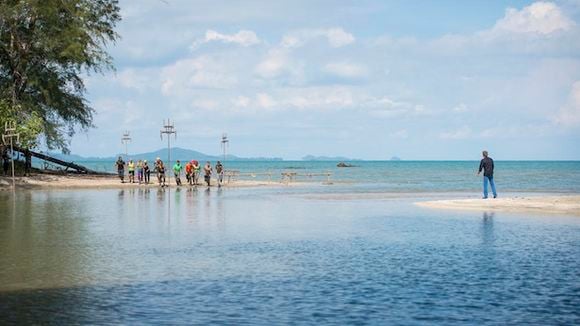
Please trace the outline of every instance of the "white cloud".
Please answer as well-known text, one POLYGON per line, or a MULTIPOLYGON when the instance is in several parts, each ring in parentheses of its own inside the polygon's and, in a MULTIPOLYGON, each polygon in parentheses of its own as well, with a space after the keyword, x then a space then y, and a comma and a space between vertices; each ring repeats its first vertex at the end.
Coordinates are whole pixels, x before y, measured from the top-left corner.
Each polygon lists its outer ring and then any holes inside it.
POLYGON ((331 47, 337 48, 345 46, 355 42, 355 38, 352 34, 345 31, 341 28, 337 27, 336 28, 322 29, 316 29, 300 30, 292 32, 284 36, 281 42, 281 46, 287 48, 295 48, 303 46, 308 42, 320 38, 326 38, 331 47))
POLYGON ((138 123, 145 114, 145 110, 133 100, 123 100, 115 98, 103 98, 95 101, 94 105, 95 109, 98 113, 95 123, 102 126, 117 128, 114 130, 139 129, 144 128, 144 125, 138 123), (113 120, 114 124, 110 124, 113 120))
POLYGON ((162 69, 161 78, 161 93, 166 96, 187 93, 194 89, 210 88, 219 89, 225 89, 233 87, 237 84, 237 78, 228 71, 224 63, 208 56, 179 60, 173 64, 162 69))
POLYGON ((465 139, 470 137, 472 133, 471 129, 467 126, 464 126, 456 130, 442 132, 438 135, 441 139, 452 140, 460 140, 465 139))
POLYGON ((261 42, 257 36, 255 32, 248 30, 241 30, 234 34, 229 35, 227 34, 222 34, 216 31, 212 30, 207 30, 203 39, 194 41, 191 47, 192 50, 195 49, 201 45, 206 43, 213 42, 232 43, 237 44, 241 46, 246 47, 258 44, 261 42))
POLYGON ((240 107, 245 108, 249 106, 251 101, 250 98, 244 96, 240 96, 233 100, 232 99, 232 104, 237 107, 240 107))
MULTIPOLYGON (((468 35, 449 34, 435 39, 427 43, 424 50, 434 53, 449 55, 467 55, 487 53, 499 53, 503 54, 510 53, 527 54, 531 53, 542 55, 553 54, 576 55, 580 49, 580 42, 577 41, 580 36, 576 23, 557 5, 551 2, 536 2, 520 10, 513 8, 508 8, 504 17, 496 21, 493 27, 468 35)), ((395 47, 390 43, 378 42, 384 46, 395 47)), ((421 50, 420 44, 415 47, 406 47, 421 50)))
POLYGON ((409 134, 407 130, 406 129, 402 129, 391 133, 390 136, 391 138, 402 139, 407 139, 409 136, 409 134))
POLYGON ((256 97, 256 102, 257 104, 260 108, 269 109, 277 105, 277 102, 271 98, 268 94, 264 93, 258 93, 256 97))
POLYGON ((285 98, 284 102, 287 107, 301 109, 340 109, 352 106, 355 102, 355 101, 351 92, 348 88, 342 87, 308 87, 310 88, 305 88, 288 91, 282 95, 285 98))
POLYGON ((289 64, 288 54, 284 51, 274 49, 269 51, 268 55, 266 56, 264 60, 257 65, 255 71, 258 75, 264 78, 274 78, 282 74, 289 64))
POLYGON ((428 114, 423 106, 410 103, 391 100, 387 97, 375 97, 362 90, 356 91, 349 87, 343 86, 315 86, 307 87, 272 88, 267 92, 258 92, 253 96, 246 96, 242 95, 228 99, 207 97, 207 99, 198 99, 193 102, 195 108, 215 109, 219 108, 223 114, 254 114, 260 110, 275 111, 289 111, 293 110, 308 111, 348 110, 362 114, 374 115, 383 117, 404 116, 416 116, 428 114))
POLYGON ((467 111, 467 107, 464 103, 460 103, 452 109, 452 111, 458 113, 462 113, 467 111))
POLYGON ((326 36, 329 42, 332 47, 340 47, 345 46, 354 42, 355 40, 354 36, 350 33, 346 32, 341 28, 332 28, 321 32, 321 34, 326 36))
POLYGON ((304 65, 301 63, 291 59, 287 49, 274 48, 269 51, 262 61, 257 64, 253 72, 259 77, 265 79, 272 79, 287 78, 290 84, 300 84, 304 78, 304 65))
POLYGON ((323 69, 326 72, 339 77, 348 78, 354 78, 354 79, 367 77, 368 73, 368 70, 366 66, 356 64, 352 64, 347 62, 337 62, 331 63, 325 65, 323 69))
POLYGON ((299 47, 303 45, 303 41, 297 36, 293 35, 287 35, 285 36, 284 36, 281 42, 281 46, 285 48, 292 48, 299 47))
POLYGON ((476 134, 481 138, 496 139, 517 139, 522 137, 523 134, 527 138, 540 138, 544 137, 550 133, 550 127, 548 123, 528 123, 520 124, 518 121, 514 124, 503 124, 489 128, 484 129, 480 132, 476 134))
POLYGON ((254 97, 239 96, 229 101, 235 107, 223 109, 234 114, 253 114, 260 110, 265 109, 269 111, 294 110, 313 110, 336 109, 352 108, 355 102, 353 96, 349 90, 344 87, 331 87, 284 88, 272 89, 270 93, 262 92, 256 93, 254 97))
MULTIPOLYGON (((159 87, 159 69, 153 68, 126 68, 117 73, 113 78, 106 76, 105 77, 99 76, 95 77, 101 82, 110 83, 113 81, 117 83, 116 86, 120 86, 127 89, 135 90, 141 93, 148 91, 154 90, 159 87)), ((94 81, 94 78, 89 80, 94 81)))
POLYGON ((532 4, 520 10, 513 8, 507 8, 505 16, 496 23, 491 32, 500 33, 535 33, 545 35, 560 31, 566 31, 573 27, 575 23, 563 13, 563 11, 555 4, 551 2, 546 2, 540 1, 532 4))
POLYGON ((386 96, 378 97, 366 95, 358 99, 357 105, 368 111, 370 115, 377 117, 384 118, 407 117, 414 117, 428 115, 431 113, 422 105, 403 101, 394 100, 386 96))
POLYGON ((555 122, 566 127, 580 127, 580 81, 576 81, 572 86, 567 102, 560 110, 555 118, 555 122))
POLYGON ((192 102, 192 106, 193 108, 197 108, 205 110, 214 110, 218 108, 219 107, 219 103, 217 101, 209 99, 197 99, 192 102))

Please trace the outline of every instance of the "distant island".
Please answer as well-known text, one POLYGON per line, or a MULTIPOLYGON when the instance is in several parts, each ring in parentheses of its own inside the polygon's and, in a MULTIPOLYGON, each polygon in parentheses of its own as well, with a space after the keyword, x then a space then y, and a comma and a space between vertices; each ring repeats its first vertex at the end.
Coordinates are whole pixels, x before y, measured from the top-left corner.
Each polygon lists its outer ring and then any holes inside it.
POLYGON ((396 156, 394 156, 389 160, 394 161, 399 161, 402 159, 396 156))
MULTIPOLYGON (((209 155, 193 150, 176 147, 171 149, 171 160, 174 161, 176 160, 187 161, 194 159, 200 161, 215 161, 224 159, 223 155, 209 155)), ((126 154, 118 154, 114 156, 106 157, 85 157, 73 154, 69 155, 58 153, 47 153, 47 155, 69 162, 77 162, 88 161, 92 162, 107 161, 107 162, 114 161, 121 155, 124 159, 126 154)), ((167 149, 159 149, 159 150, 151 152, 133 154, 129 153, 129 159, 138 160, 146 159, 152 161, 159 156, 163 160, 167 160, 167 149)), ((271 158, 265 157, 259 157, 245 158, 232 155, 227 155, 225 160, 232 161, 281 161, 284 159, 275 157, 271 158)))
POLYGON ((360 161, 360 159, 354 159, 345 157, 335 156, 337 157, 319 156, 307 155, 303 157, 302 156, 302 160, 307 161, 341 161, 339 162, 348 161, 360 161))

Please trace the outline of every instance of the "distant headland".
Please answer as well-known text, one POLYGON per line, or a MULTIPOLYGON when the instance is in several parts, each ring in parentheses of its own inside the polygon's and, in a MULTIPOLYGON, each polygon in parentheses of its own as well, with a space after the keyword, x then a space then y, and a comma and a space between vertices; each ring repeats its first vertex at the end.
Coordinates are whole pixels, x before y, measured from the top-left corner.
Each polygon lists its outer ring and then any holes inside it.
MULTIPOLYGON (((175 160, 188 161, 193 159, 201 161, 215 161, 224 159, 223 155, 209 155, 198 151, 176 147, 171 149, 171 161, 175 160)), ((49 155, 62 160, 67 161, 81 162, 84 161, 96 162, 103 161, 115 161, 119 155, 125 157, 125 154, 118 154, 114 156, 104 157, 86 157, 73 154, 69 155, 57 153, 50 153, 49 155)), ((155 151, 142 153, 129 153, 127 158, 135 160, 146 159, 152 161, 157 157, 164 159, 166 159, 168 155, 167 149, 160 149, 155 151)), ((246 158, 228 154, 225 160, 232 161, 282 161, 282 158, 274 157, 250 157, 246 158)))

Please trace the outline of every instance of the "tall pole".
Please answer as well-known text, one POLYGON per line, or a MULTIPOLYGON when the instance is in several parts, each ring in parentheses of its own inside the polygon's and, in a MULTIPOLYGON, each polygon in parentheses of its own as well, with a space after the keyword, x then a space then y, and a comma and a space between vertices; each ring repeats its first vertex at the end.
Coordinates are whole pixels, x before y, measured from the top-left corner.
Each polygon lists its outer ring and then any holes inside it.
POLYGON ((8 139, 10 143, 11 156, 12 176, 12 181, 13 189, 15 189, 15 177, 14 156, 14 152, 13 148, 14 138, 16 138, 16 141, 19 142, 19 133, 16 133, 16 128, 15 123, 11 123, 7 122, 5 124, 5 131, 3 135, 2 133, 2 139, 4 144, 6 144, 8 139))
POLYGON ((130 143, 132 139, 131 139, 129 131, 125 131, 121 139, 121 141, 125 146, 125 160, 128 161, 128 143, 130 143))
MULTIPOLYGON (((163 120, 163 129, 161 129, 160 134, 161 139, 163 139, 163 137, 164 133, 167 137, 168 151, 168 159, 166 171, 167 169, 171 170, 172 169, 171 164, 171 153, 170 136, 173 134, 176 139, 176 132, 174 126, 174 122, 171 122, 168 118, 167 121, 163 120)), ((171 172, 169 172, 168 175, 168 184, 170 184, 170 178, 171 172)))
POLYGON ((226 133, 223 133, 222 136, 221 144, 223 152, 223 161, 225 162, 227 155, 227 148, 229 144, 229 141, 226 133))

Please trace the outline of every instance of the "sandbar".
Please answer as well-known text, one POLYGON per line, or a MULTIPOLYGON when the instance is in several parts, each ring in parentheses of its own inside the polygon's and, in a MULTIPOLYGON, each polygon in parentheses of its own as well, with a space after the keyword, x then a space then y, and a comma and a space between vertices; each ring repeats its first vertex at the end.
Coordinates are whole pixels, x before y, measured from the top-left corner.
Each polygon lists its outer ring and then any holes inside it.
MULTIPOLYGON (((57 189, 80 188, 127 188, 150 187, 159 187, 157 179, 152 175, 150 184, 127 183, 129 182, 122 183, 117 176, 111 175, 90 175, 72 174, 66 175, 44 174, 34 174, 30 177, 16 177, 16 188, 32 189, 37 188, 53 188, 57 189)), ((225 187, 253 187, 276 186, 287 186, 287 184, 274 180, 270 181, 266 180, 235 180, 221 184, 225 187)), ((0 190, 7 190, 12 188, 12 179, 9 177, 0 177, 0 190)), ((167 183, 171 188, 176 186, 173 176, 167 183)), ((212 187, 217 186, 217 179, 212 178, 211 183, 212 187)), ((183 176, 182 181, 182 187, 187 187, 185 178, 183 176)), ((206 183, 200 184, 197 187, 206 187, 206 183)), ((298 185, 300 183, 294 182, 290 186, 298 185)))
POLYGON ((558 195, 519 197, 512 197, 492 199, 462 199, 440 200, 420 202, 415 203, 416 205, 429 208, 442 209, 465 210, 494 211, 521 212, 543 213, 552 214, 564 214, 580 216, 580 195, 558 195))

